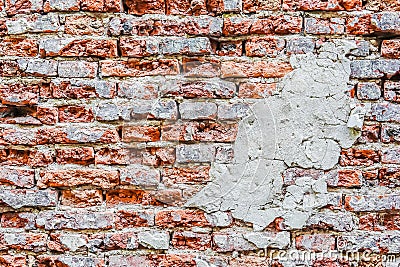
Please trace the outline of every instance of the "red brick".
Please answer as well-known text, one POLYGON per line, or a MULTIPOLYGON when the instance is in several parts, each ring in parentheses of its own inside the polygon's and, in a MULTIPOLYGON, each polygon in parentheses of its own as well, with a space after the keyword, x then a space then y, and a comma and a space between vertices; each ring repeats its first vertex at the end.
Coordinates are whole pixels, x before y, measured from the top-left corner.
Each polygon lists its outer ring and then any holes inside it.
POLYGON ((165 0, 166 2, 166 13, 169 15, 202 15, 207 14, 206 3, 205 1, 199 1, 195 2, 188 0, 165 0))
POLYGON ((218 56, 223 56, 240 57, 242 54, 243 47, 242 46, 242 41, 220 41, 218 45, 217 52, 218 56))
POLYGON ((238 129, 238 125, 235 123, 228 123, 206 122, 183 122, 185 123, 171 124, 167 124, 163 125, 161 129, 162 135, 162 140, 167 141, 201 141, 208 142, 206 141, 223 142, 231 142, 235 141, 238 129))
POLYGON ((163 168, 162 175, 162 180, 165 185, 170 187, 176 184, 199 184, 209 182, 210 178, 209 174, 210 166, 191 166, 189 167, 183 167, 163 168))
POLYGON ((122 12, 123 10, 122 1, 120 0, 81 0, 81 10, 85 11, 106 12, 122 12))
POLYGON ((137 234, 133 232, 117 232, 115 233, 107 233, 103 235, 105 236, 100 239, 102 239, 102 243, 104 243, 104 250, 111 250, 130 249, 134 249, 138 248, 137 234))
POLYGON ((50 239, 47 244, 49 250, 61 252, 65 252, 70 251, 75 252, 79 251, 80 252, 84 251, 88 242, 88 238, 86 235, 82 234, 74 234, 72 235, 68 233, 51 233, 50 235, 50 239))
POLYGON ((165 13, 164 6, 165 8, 165 4, 164 0, 141 0, 137 1, 129 0, 124 3, 127 5, 128 9, 128 13, 135 14, 135 15, 154 14, 161 14, 165 13))
POLYGON ((372 124, 374 125, 363 125, 361 133, 361 135, 358 139, 357 141, 360 143, 371 143, 378 142, 380 139, 380 125, 376 124, 372 124))
POLYGON ((300 33, 302 30, 302 24, 303 20, 300 16, 280 15, 273 15, 275 16, 270 16, 266 18, 260 19, 255 20, 252 25, 250 29, 250 34, 291 34, 300 33))
POLYGON ((123 126, 122 131, 122 141, 127 142, 149 142, 156 141, 160 140, 160 132, 159 127, 151 126, 123 126))
POLYGON ((340 165, 345 166, 369 166, 380 161, 380 157, 377 151, 366 149, 359 149, 352 148, 348 149, 342 150, 340 160, 340 165))
POLYGON ((34 213, 28 212, 13 213, 9 212, 11 213, 3 213, 1 217, 1 227, 4 228, 19 228, 28 230, 37 228, 35 226, 35 220, 36 216, 34 213))
POLYGON ((6 77, 21 76, 25 76, 25 75, 21 69, 17 62, 8 60, 1 60, 0 63, 0 77, 6 77))
POLYGON ((321 18, 306 18, 305 21, 305 32, 309 34, 314 34, 318 35, 323 34, 343 34, 345 29, 345 19, 341 18, 327 18, 329 19, 321 18))
POLYGON ((226 36, 235 36, 246 35, 250 33, 250 28, 252 25, 254 21, 253 20, 248 18, 234 17, 226 18, 224 18, 223 31, 223 35, 226 36))
POLYGON ((33 39, 13 38, 9 38, 11 39, 2 39, 0 43, 0 55, 3 56, 12 56, 29 57, 33 57, 37 55, 38 53, 38 48, 37 41, 33 39))
POLYGON ((0 255, 0 266, 3 267, 28 267, 27 260, 25 255, 0 255))
POLYGON ((360 230, 371 231, 396 231, 400 230, 400 215, 398 214, 393 214, 371 213, 373 214, 368 214, 364 215, 359 218, 359 228, 360 230))
POLYGON ((151 205, 161 205, 161 203, 154 198, 152 193, 147 191, 142 190, 124 189, 118 189, 116 190, 109 190, 106 194, 106 201, 107 205, 113 206, 121 204, 124 205, 128 204, 128 205, 132 204, 151 205))
POLYGON ((383 57, 390 58, 396 58, 394 59, 400 58, 400 39, 397 39, 393 40, 383 40, 381 48, 381 54, 383 57))
POLYGON ((285 10, 296 11, 294 10, 311 11, 315 11, 319 10, 326 11, 338 11, 345 10, 349 11, 356 10, 360 10, 362 6, 362 0, 333 0, 329 1, 317 0, 302 0, 298 1, 292 0, 283 0, 283 7, 285 10))
POLYGON ((90 56, 103 57, 117 57, 117 40, 95 40, 91 39, 77 40, 73 40, 68 42, 64 41, 69 39, 51 39, 49 40, 43 40, 40 49, 40 54, 44 57, 52 57, 56 56, 75 57, 77 56, 82 57, 90 56))
POLYGON ((364 15, 365 14, 361 15, 349 16, 346 21, 346 31, 348 34, 359 35, 363 35, 371 33, 372 31, 371 19, 371 15, 368 14, 364 15))
POLYGON ((95 161, 96 164, 105 164, 110 165, 119 164, 123 165, 132 164, 138 164, 142 162, 142 150, 136 149, 129 149, 119 148, 121 149, 113 148, 103 148, 96 152, 95 161))
POLYGON ((24 250, 28 250, 34 252, 42 252, 46 250, 47 234, 41 233, 25 233, 0 233, 0 250, 9 249, 24 250))
POLYGON ((37 257, 38 259, 38 267, 73 267, 80 266, 76 264, 83 264, 83 266, 100 267, 104 267, 106 266, 103 258, 89 257, 80 256, 62 255, 41 255, 37 257))
POLYGON ((400 103, 400 82, 385 81, 384 86, 384 98, 389 101, 400 103))
POLYGON ((61 204, 66 206, 82 208, 83 207, 97 206, 102 204, 103 199, 102 192, 101 190, 89 189, 91 190, 63 190, 61 196, 61 204))
POLYGON ((387 0, 383 1, 376 0, 372 1, 368 1, 365 7, 365 9, 376 11, 400 11, 400 2, 397 0, 387 0))
POLYGON ((263 10, 270 11, 275 11, 280 9, 281 5, 281 1, 279 0, 243 0, 243 11, 246 13, 255 13, 263 10))
POLYGON ((29 0, 6 0, 5 3, 5 10, 7 14, 8 15, 12 15, 26 13, 30 13, 39 12, 42 10, 42 6, 41 1, 29 0))
POLYGON ((222 78, 235 77, 253 77, 276 78, 283 77, 293 69, 290 64, 286 62, 280 62, 258 61, 251 62, 249 61, 224 61, 221 65, 222 78))
POLYGON ((34 174, 35 176, 34 170, 24 169, 20 169, 8 167, 3 167, 1 168, 0 169, 0 185, 14 185, 20 187, 24 187, 29 188, 33 186, 34 184, 34 174))
POLYGON ((63 123, 64 122, 90 122, 94 121, 94 115, 92 110, 93 109, 82 106, 62 106, 64 107, 59 107, 58 111, 59 117, 59 122, 63 123))
POLYGON ((361 171, 357 170, 338 170, 338 179, 337 186, 346 187, 362 186, 362 175, 361 171))
POLYGON ((400 185, 400 168, 396 168, 394 167, 388 168, 386 167, 379 170, 379 184, 382 186, 394 187, 400 185))
POLYGON ((129 76, 142 76, 165 75, 173 75, 179 73, 179 65, 177 60, 171 59, 149 60, 138 60, 134 60, 122 61, 101 61, 101 71, 102 75, 107 77, 110 76, 124 77, 129 76))
POLYGON ((67 2, 67 4, 63 1, 56 1, 48 0, 44 0, 44 2, 43 6, 44 12, 59 11, 79 11, 80 9, 80 0, 71 0, 67 2))
POLYGON ((197 233, 186 231, 175 231, 173 234, 171 242, 175 249, 189 249, 202 251, 211 248, 211 235, 206 233, 197 233))
POLYGON ((18 165, 22 166, 27 165, 34 167, 43 167, 53 163, 53 158, 52 154, 48 151, 32 150, 8 149, 0 149, 0 163, 8 165, 18 165))
POLYGON ((112 171, 97 169, 72 169, 68 170, 62 170, 42 171, 38 179, 37 184, 40 187, 72 187, 77 186, 90 185, 106 189, 111 188, 119 184, 119 175, 118 171, 112 171))
POLYGON ((135 57, 143 57, 157 55, 159 52, 159 44, 158 40, 153 39, 149 38, 141 38, 125 37, 121 37, 120 40, 120 46, 121 54, 122 56, 135 57))
POLYGON ((244 83, 240 83, 238 96, 241 98, 264 98, 272 95, 277 92, 276 83, 268 83, 250 82, 246 82, 244 83))
POLYGON ((220 70, 220 63, 219 59, 196 58, 186 58, 186 57, 182 59, 182 61, 183 73, 185 77, 208 77, 208 78, 221 76, 220 75, 221 71, 220 70))
POLYGON ((3 85, 0 84, 0 100, 2 104, 19 105, 34 105, 38 103, 39 91, 40 86, 38 85, 11 84, 3 85))
POLYGON ((190 210, 164 210, 156 213, 155 222, 156 226, 161 227, 171 228, 176 227, 194 227, 198 226, 203 227, 209 227, 210 225, 202 211, 190 210))
POLYGON ((155 166, 159 166, 170 165, 174 164, 175 160, 175 148, 161 147, 149 147, 142 153, 143 159, 142 157, 142 162, 144 165, 155 166))
POLYGON ((77 36, 86 35, 103 35, 106 33, 106 29, 101 18, 97 18, 93 16, 83 15, 70 15, 65 18, 65 33, 77 36))
POLYGON ((274 37, 252 37, 246 41, 246 55, 250 57, 262 57, 266 56, 275 57, 285 48, 285 40, 274 37))
POLYGON ((58 164, 77 164, 86 165, 93 164, 94 162, 94 149, 91 147, 75 147, 77 148, 56 149, 56 160, 58 164))
POLYGON ((154 213, 151 211, 137 211, 119 210, 115 215, 115 228, 119 230, 121 229, 139 227, 144 227, 153 226, 154 224, 154 213))
POLYGON ((42 123, 52 125, 56 123, 58 119, 58 108, 54 107, 39 107, 41 106, 37 107, 37 111, 36 116, 42 123))
POLYGON ((298 236, 295 238, 296 248, 302 250, 313 251, 317 252, 326 251, 330 251, 335 249, 335 245, 336 241, 334 236, 329 234, 313 234, 311 235, 304 235, 298 236))

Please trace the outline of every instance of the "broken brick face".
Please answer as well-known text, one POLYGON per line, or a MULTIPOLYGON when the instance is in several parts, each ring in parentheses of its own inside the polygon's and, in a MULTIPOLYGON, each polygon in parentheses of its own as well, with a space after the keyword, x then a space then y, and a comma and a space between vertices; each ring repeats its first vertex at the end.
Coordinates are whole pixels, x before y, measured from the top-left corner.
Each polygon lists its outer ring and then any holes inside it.
POLYGON ((182 267, 350 266, 355 261, 330 257, 302 261, 269 258, 262 253, 295 251, 300 253, 339 252, 370 252, 377 257, 358 262, 358 266, 383 265, 375 259, 400 254, 400 0, 27 0, 0 0, 0 267, 123 267, 127 266, 182 267))

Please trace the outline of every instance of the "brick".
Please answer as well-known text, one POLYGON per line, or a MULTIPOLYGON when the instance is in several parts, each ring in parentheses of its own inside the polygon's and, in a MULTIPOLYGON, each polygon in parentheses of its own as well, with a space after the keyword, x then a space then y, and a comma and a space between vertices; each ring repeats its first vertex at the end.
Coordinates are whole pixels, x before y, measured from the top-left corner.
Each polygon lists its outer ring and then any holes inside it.
POLYGON ((124 36, 120 38, 120 46, 121 54, 122 56, 133 57, 144 57, 158 55, 160 52, 159 48, 160 44, 160 40, 153 38, 144 38, 124 37, 124 36))
POLYGON ((176 227, 206 227, 210 226, 209 222, 205 219, 204 212, 192 210, 163 210, 157 212, 155 218, 155 225, 159 227, 173 228, 176 227))
POLYGON ((12 39, 2 39, 0 45, 0 55, 3 56, 10 56, 29 57, 33 57, 37 55, 38 53, 38 45, 36 40, 32 39, 14 38, 10 38, 12 39))
POLYGON ((0 77, 7 77, 18 76, 22 76, 23 72, 19 66, 17 62, 8 60, 1 60, 0 63, 0 77))
POLYGON ((223 1, 214 0, 207 2, 207 6, 208 10, 217 14, 219 14, 227 12, 240 12, 242 8, 241 5, 242 4, 241 1, 235 0, 227 0, 223 1))
POLYGON ((152 193, 148 191, 132 189, 117 189, 115 190, 109 190, 106 194, 106 201, 107 205, 111 206, 120 205, 129 205, 133 204, 150 205, 160 205, 161 203, 155 199, 153 193, 152 193))
POLYGON ((1 217, 1 222, 0 224, 2 228, 21 228, 27 230, 31 230, 36 228, 35 225, 36 214, 30 212, 10 213, 3 213, 1 217))
POLYGON ((130 99, 142 99, 146 100, 155 99, 158 97, 158 85, 154 83, 138 80, 139 81, 129 82, 122 82, 118 83, 118 96, 130 99))
POLYGON ((277 89, 276 87, 276 83, 272 83, 252 82, 245 82, 239 84, 239 89, 238 96, 241 98, 264 98, 274 94, 275 93, 277 89))
POLYGON ((49 266, 53 267, 57 266, 76 267, 82 266, 93 267, 105 267, 105 264, 104 259, 100 258, 86 257, 81 256, 59 255, 42 255, 38 257, 39 267, 49 266))
POLYGON ((250 29, 250 34, 293 34, 302 32, 302 26, 303 20, 300 16, 282 15, 272 15, 262 19, 258 19, 253 22, 250 29))
POLYGON ((53 125, 57 122, 58 118, 58 109, 54 107, 42 107, 38 106, 37 109, 36 115, 37 119, 39 119, 41 123, 52 125, 53 125))
POLYGON ((41 233, 0 233, 0 249, 3 250, 9 249, 22 250, 28 250, 36 253, 46 251, 47 234, 41 233))
POLYGON ((40 12, 42 9, 43 4, 43 0, 18 0, 14 1, 10 0, 6 0, 5 3, 5 10, 7 14, 7 15, 11 15, 29 13, 40 12))
POLYGON ((102 230, 111 229, 113 226, 113 213, 109 212, 92 212, 87 210, 67 211, 59 211, 49 210, 39 212, 37 216, 36 223, 37 227, 42 228, 46 230, 60 230, 64 229, 79 230, 85 230, 89 229, 98 230, 102 230))
POLYGON ((312 235, 304 235, 298 236, 295 238, 296 248, 302 250, 314 251, 319 252, 323 251, 334 250, 335 248, 335 243, 336 239, 333 235, 325 234, 314 234, 312 235))
POLYGON ((375 120, 382 122, 400 122, 400 105, 393 103, 387 102, 383 102, 381 103, 377 103, 372 105, 372 115, 375 120))
POLYGON ((220 63, 219 59, 215 59, 195 58, 186 58, 186 57, 182 59, 182 61, 183 73, 185 77, 206 77, 208 78, 219 77, 221 72, 220 69, 220 63))
POLYGON ((208 142, 206 141, 223 142, 231 142, 235 141, 238 129, 238 125, 234 123, 203 122, 181 122, 177 124, 167 124, 163 125, 161 129, 162 133, 162 140, 167 141, 201 141, 208 142))
POLYGON ((337 170, 327 181, 327 182, 329 186, 340 187, 359 187, 362 185, 362 181, 363 175, 362 177, 362 172, 358 170, 348 170, 340 169, 342 170, 337 170))
POLYGON ((73 189, 75 190, 63 190, 61 196, 61 204, 67 206, 80 208, 101 205, 103 200, 102 191, 100 190, 91 189, 87 190, 77 190, 73 189))
POLYGON ((359 222, 360 226, 359 227, 360 230, 375 231, 393 231, 400 230, 400 215, 394 214, 377 213, 373 213, 371 214, 367 214, 360 217, 359 222))
POLYGON ((210 167, 208 166, 192 166, 188 167, 167 167, 163 168, 161 176, 163 182, 166 186, 170 187, 177 184, 203 184, 210 181, 210 177, 209 173, 210 167))
POLYGON ((335 0, 331 1, 315 0, 303 0, 299 1, 289 0, 283 0, 283 8, 292 11, 298 10, 307 11, 315 11, 319 10, 324 11, 338 11, 345 10, 349 11, 356 10, 360 10, 363 6, 361 0, 335 0))
POLYGON ((153 126, 123 126, 122 129, 122 141, 125 142, 152 142, 160 140, 160 131, 159 127, 153 126))
POLYGON ((223 81, 215 79, 217 80, 200 80, 196 81, 176 80, 172 80, 168 81, 162 85, 161 90, 161 95, 165 97, 173 97, 196 98, 231 98, 235 95, 236 88, 235 84, 231 82, 223 81))
POLYGON ((135 211, 121 210, 115 213, 115 228, 119 230, 122 229, 128 228, 143 227, 153 226, 154 224, 154 212, 152 211, 135 211))
POLYGON ((400 103, 400 82, 396 82, 386 81, 384 84, 384 99, 392 102, 396 102, 400 103))
POLYGON ((166 0, 166 14, 171 15, 196 15, 207 14, 206 4, 205 1, 192 2, 189 0, 179 0, 181 1, 166 0))
POLYGON ((358 15, 353 15, 348 17, 346 21, 346 33, 356 35, 362 35, 369 34, 373 31, 371 23, 371 15, 369 14, 356 14, 358 15))
POLYGON ((179 110, 182 119, 187 119, 191 120, 198 119, 215 119, 217 114, 217 106, 215 103, 205 102, 184 102, 179 105, 179 110))
POLYGON ((27 260, 25 255, 1 255, 0 258, 0 264, 4 266, 13 267, 27 267, 27 260))
POLYGON ((4 84, 0 86, 0 100, 2 104, 19 105, 34 105, 38 103, 39 94, 39 90, 40 86, 38 85, 13 84, 4 84))
POLYGON ((98 80, 90 80, 70 79, 66 80, 62 79, 53 79, 50 85, 51 90, 54 98, 68 98, 72 99, 91 98, 97 98, 95 97, 104 98, 113 98, 116 94, 117 91, 115 82, 106 81, 98 80))
POLYGON ((178 163, 191 163, 195 162, 202 163, 213 162, 215 157, 215 149, 212 145, 204 144, 190 144, 186 145, 178 145, 176 149, 177 156, 176 157, 178 163))
POLYGON ((161 14, 165 13, 165 4, 164 0, 158 0, 144 1, 142 0, 138 1, 134 1, 130 0, 125 3, 127 5, 128 9, 128 13, 135 14, 135 15, 154 14, 161 14))
POLYGON ((381 136, 381 141, 385 143, 394 142, 400 142, 400 126, 391 124, 384 124, 382 125, 381 136))
POLYGON ((302 54, 306 53, 313 52, 315 48, 315 43, 314 39, 307 37, 293 37, 295 38, 290 38, 287 42, 286 48, 286 52, 289 54, 302 54))
POLYGON ((18 209, 22 207, 52 207, 56 206, 57 200, 57 192, 52 190, 20 189, 12 189, 10 190, 0 190, 0 206, 9 206, 14 209, 18 209))
POLYGON ((265 57, 263 56, 276 57, 285 47, 285 40, 274 37, 252 37, 246 41, 246 55, 250 57, 265 57))
POLYGON ((229 233, 225 233, 221 232, 223 233, 214 233, 213 236, 213 250, 220 252, 241 251, 247 251, 256 250, 257 248, 254 244, 250 243, 247 239, 245 239, 242 233, 235 233, 231 232, 229 233))
POLYGON ((226 36, 235 36, 246 35, 250 33, 250 28, 254 21, 248 18, 234 17, 227 17, 229 18, 224 18, 223 29, 223 35, 226 36))
POLYGON ((43 7, 43 8, 45 12, 58 11, 79 11, 80 9, 80 0, 70 0, 72 1, 64 0, 44 0, 43 7))
POLYGON ((386 58, 400 58, 400 51, 399 53, 400 47, 400 40, 398 39, 394 39, 396 40, 383 40, 382 42, 381 51, 381 55, 386 58))
POLYGON ((383 11, 399 11, 400 9, 400 3, 397 1, 395 0, 381 1, 372 0, 374 1, 368 1, 366 6, 365 7, 366 9, 376 11, 380 10, 383 11))
POLYGON ((140 150, 136 149, 125 149, 119 148, 121 149, 113 148, 102 148, 97 151, 96 152, 95 159, 95 163, 98 164, 105 164, 109 165, 120 164, 124 165, 131 164, 140 164, 142 161, 142 155, 140 150))
POLYGON ((377 124, 373 124, 371 125, 364 125, 361 130, 361 135, 357 140, 358 143, 371 143, 378 142, 380 139, 380 135, 381 129, 379 125, 377 124))
POLYGON ((158 166, 171 165, 175 163, 176 156, 175 149, 176 148, 168 147, 148 147, 142 154, 142 163, 145 165, 157 167, 158 166))
POLYGON ((88 165, 94 163, 94 149, 91 147, 78 147, 76 148, 56 149, 56 162, 59 164, 77 164, 88 165))
MULTIPOLYGON (((115 143, 119 141, 119 137, 118 133, 115 128, 93 127, 67 126, 69 127, 52 127, 40 129, 37 132, 37 136, 34 136, 38 139, 32 143, 49 144, 53 144, 57 143, 60 144, 93 143, 115 143)), ((7 138, 10 143, 18 143, 18 140, 9 139, 11 137, 7 138)))
POLYGON ((357 195, 353 196, 345 196, 345 209, 352 211, 373 211, 396 210, 400 209, 400 195, 357 195))
POLYGON ((373 253, 396 253, 400 250, 398 240, 400 238, 398 234, 394 233, 371 233, 362 231, 356 234, 348 234, 338 237, 338 243, 343 244, 342 251, 365 251, 367 250, 373 253))
POLYGON ((102 242, 104 242, 104 249, 106 250, 127 249, 137 249, 138 245, 137 234, 132 232, 117 232, 115 233, 106 233, 102 242))
POLYGON ((349 148, 351 149, 342 150, 340 160, 340 165, 345 166, 369 166, 380 161, 380 157, 377 151, 366 149, 361 149, 349 148))
POLYGON ((222 41, 218 43, 218 45, 217 52, 218 56, 227 56, 236 57, 241 56, 243 52, 242 41, 222 41))
POLYGON ((160 174, 158 170, 147 166, 139 165, 135 164, 131 164, 126 168, 120 169, 120 177, 122 185, 133 185, 142 189, 153 188, 157 188, 160 181, 160 174))
POLYGON ((172 236, 171 242, 175 249, 189 249, 201 251, 204 250, 211 248, 211 235, 206 233, 196 233, 188 231, 175 231, 172 236))
POLYGON ((313 34, 317 35, 322 34, 344 34, 345 28, 345 20, 341 18, 319 19, 321 18, 306 18, 305 21, 305 32, 309 34, 313 34))
POLYGON ((142 76, 167 75, 179 74, 179 70, 178 61, 173 59, 162 59, 158 60, 147 60, 113 61, 101 61, 101 74, 106 77, 113 76, 120 77, 131 76, 135 77, 142 76))
POLYGON ((80 106, 62 106, 64 107, 59 107, 58 111, 59 117, 59 122, 63 123, 68 122, 72 123, 77 122, 90 122, 94 121, 94 115, 92 109, 88 107, 80 106))
POLYGON ((168 249, 169 247, 169 241, 170 237, 168 232, 164 231, 157 231, 151 230, 153 231, 147 231, 139 232, 138 235, 138 240, 139 244, 145 247, 152 249, 168 249))
POLYGON ((381 90, 379 86, 375 83, 371 82, 359 82, 357 86, 357 95, 358 99, 363 100, 376 100, 380 98, 381 94, 381 90))
POLYGON ((166 38, 161 40, 160 45, 160 52, 166 55, 186 55, 190 56, 199 55, 206 55, 211 53, 211 45, 209 39, 205 37, 196 37, 192 38, 166 38))
POLYGON ((177 103, 173 100, 155 100, 157 101, 136 102, 136 105, 132 106, 132 105, 121 106, 122 120, 129 121, 137 119, 150 119, 173 120, 177 120, 177 103))
POLYGON ((56 76, 57 74, 58 62, 53 60, 39 59, 19 59, 17 60, 20 70, 25 74, 29 76, 29 75, 36 76, 56 76))
POLYGON ((382 163, 395 164, 400 164, 400 149, 398 148, 394 148, 390 149, 386 149, 382 151, 382 160, 381 158, 382 163))
POLYGON ((244 0, 243 3, 243 11, 246 13, 255 13, 262 10, 270 11, 274 11, 279 10, 281 5, 281 1, 277 0, 269 0, 265 1, 261 0, 244 0))
POLYGON ((86 185, 90 185, 106 189, 111 188, 119 184, 119 176, 118 171, 112 171, 97 169, 71 169, 67 170, 55 170, 43 171, 41 172, 37 182, 38 187, 69 187, 86 185))
POLYGON ((378 13, 374 13, 371 17, 371 24, 374 32, 377 33, 381 33, 398 34, 400 31, 400 16, 399 12, 380 12, 378 13))
POLYGON ((51 233, 50 236, 50 240, 49 240, 47 245, 49 249, 50 250, 54 251, 63 252, 72 251, 70 252, 84 251, 88 242, 88 239, 86 235, 80 234, 74 234, 66 233, 68 234, 58 233, 51 233))
POLYGON ((396 187, 400 185, 400 169, 395 167, 391 167, 387 168, 386 167, 379 170, 379 184, 383 186, 394 187, 396 187))
POLYGON ((71 78, 92 78, 96 77, 97 73, 98 63, 96 62, 74 61, 61 61, 63 62, 59 62, 58 71, 58 73, 60 77, 71 78))
POLYGON ((323 212, 320 212, 316 214, 311 216, 307 221, 307 226, 313 229, 330 229, 341 232, 350 231, 354 230, 356 226, 355 219, 351 214, 344 212, 340 212, 327 211, 323 212))
POLYGON ((85 11, 104 12, 120 12, 124 11, 122 1, 118 0, 81 0, 81 10, 85 11))
POLYGON ((253 77, 276 78, 282 77, 293 70, 289 63, 283 62, 253 61, 255 62, 245 61, 222 61, 221 66, 222 78, 238 77, 237 78, 253 77))
POLYGON ((48 165, 53 162, 53 156, 51 152, 44 150, 29 150, 9 149, 0 150, 0 163, 8 165, 14 165, 25 166, 27 165, 33 167, 43 167, 48 165))
POLYGON ((57 56, 74 57, 83 57, 92 56, 105 58, 117 56, 117 40, 98 40, 90 39, 76 40, 72 38, 66 38, 64 39, 45 39, 40 41, 39 49, 42 56, 51 57, 57 56))
POLYGON ((100 103, 94 107, 94 109, 95 119, 99 121, 115 121, 120 119, 120 111, 117 105, 116 105, 112 103, 100 103))
POLYGON ((242 257, 232 258, 230 261, 230 266, 233 267, 249 267, 253 266, 262 267, 267 267, 271 266, 271 265, 270 261, 265 260, 265 257, 253 256, 240 256, 242 257))
POLYGON ((99 18, 93 16, 85 15, 70 15, 65 18, 65 33, 68 34, 75 35, 79 36, 84 35, 96 36, 103 35, 107 32, 103 21, 99 18))

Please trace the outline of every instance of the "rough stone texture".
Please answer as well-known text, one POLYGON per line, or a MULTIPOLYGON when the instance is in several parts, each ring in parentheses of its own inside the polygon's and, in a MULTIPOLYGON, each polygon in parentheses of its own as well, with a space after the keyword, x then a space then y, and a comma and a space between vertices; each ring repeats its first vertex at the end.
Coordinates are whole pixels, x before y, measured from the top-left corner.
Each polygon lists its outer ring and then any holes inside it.
POLYGON ((400 0, 51 0, 0 0, 0 267, 288 267, 305 266, 320 267, 381 266, 394 267, 399 264, 400 245, 400 0), (388 262, 384 257, 396 255, 398 261, 388 262), (369 260, 355 258, 366 252, 369 260))

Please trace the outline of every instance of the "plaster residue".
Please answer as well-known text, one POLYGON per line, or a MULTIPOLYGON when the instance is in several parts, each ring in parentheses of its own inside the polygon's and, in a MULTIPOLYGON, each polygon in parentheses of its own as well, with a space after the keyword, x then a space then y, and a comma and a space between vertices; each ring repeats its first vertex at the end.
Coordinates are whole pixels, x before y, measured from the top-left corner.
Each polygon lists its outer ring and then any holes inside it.
POLYGON ((364 110, 354 104, 348 93, 348 85, 350 73, 350 61, 344 56, 355 47, 352 42, 336 41, 323 44, 318 54, 293 55, 290 60, 294 70, 284 77, 280 85, 281 91, 280 95, 253 102, 248 116, 240 121, 238 136, 234 146, 235 156, 233 163, 229 164, 214 163, 211 170, 213 181, 189 201, 186 205, 198 207, 208 212, 225 211, 232 211, 233 217, 252 223, 255 230, 261 230, 278 217, 284 218, 286 226, 293 229, 302 228, 310 217, 333 200, 335 196, 327 191, 327 184, 324 177, 317 180, 306 177, 297 180, 295 184, 283 188, 282 172, 290 166, 327 170, 331 169, 337 164, 341 149, 350 147, 360 134, 359 130, 363 123, 364 110))

